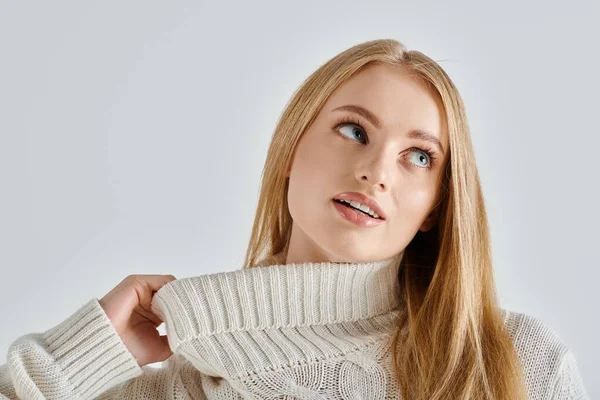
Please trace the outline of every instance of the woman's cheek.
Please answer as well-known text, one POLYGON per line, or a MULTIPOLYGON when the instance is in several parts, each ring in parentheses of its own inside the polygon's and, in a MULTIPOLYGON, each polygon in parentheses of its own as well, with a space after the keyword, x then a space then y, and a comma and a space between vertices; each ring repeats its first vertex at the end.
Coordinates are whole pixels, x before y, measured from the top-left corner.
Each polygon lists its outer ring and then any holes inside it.
POLYGON ((420 220, 418 221, 424 220, 428 216, 432 209, 434 205, 435 192, 434 188, 430 188, 426 189, 422 189, 414 192, 409 198, 410 202, 410 206, 413 210, 414 216, 420 220))

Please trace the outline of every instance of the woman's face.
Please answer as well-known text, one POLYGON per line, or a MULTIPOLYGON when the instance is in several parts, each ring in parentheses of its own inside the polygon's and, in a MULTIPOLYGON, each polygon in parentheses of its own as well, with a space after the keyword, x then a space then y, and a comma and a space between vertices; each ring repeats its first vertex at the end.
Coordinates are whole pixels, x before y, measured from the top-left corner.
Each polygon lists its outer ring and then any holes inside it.
POLYGON ((427 231, 435 225, 435 217, 430 214, 438 199, 443 171, 449 156, 448 135, 441 100, 430 93, 418 78, 409 76, 406 69, 387 65, 372 65, 353 77, 334 92, 312 124, 300 139, 289 174, 288 207, 293 220, 293 225, 286 263, 315 262, 365 262, 381 260, 401 253, 418 231, 427 231), (334 198, 346 192, 358 192, 376 201, 383 212, 384 219, 374 220, 367 216, 366 226, 351 222, 357 212, 335 202, 334 198), (425 132, 441 144, 441 148, 433 142, 417 135, 417 131, 425 132))

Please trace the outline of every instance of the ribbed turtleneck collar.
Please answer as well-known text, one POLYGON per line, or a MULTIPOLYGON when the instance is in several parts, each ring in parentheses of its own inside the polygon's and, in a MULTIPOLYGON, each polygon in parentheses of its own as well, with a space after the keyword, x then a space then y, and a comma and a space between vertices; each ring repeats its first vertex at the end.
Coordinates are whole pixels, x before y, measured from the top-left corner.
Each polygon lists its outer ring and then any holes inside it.
POLYGON ((249 329, 263 329, 287 327, 302 325, 326 324, 362 320, 386 313, 400 306, 400 300, 397 274, 402 254, 383 260, 368 263, 318 262, 283 264, 284 258, 280 253, 251 268, 179 279, 164 285, 153 297, 152 310, 165 322, 172 348, 176 348, 182 341, 203 335, 249 329))

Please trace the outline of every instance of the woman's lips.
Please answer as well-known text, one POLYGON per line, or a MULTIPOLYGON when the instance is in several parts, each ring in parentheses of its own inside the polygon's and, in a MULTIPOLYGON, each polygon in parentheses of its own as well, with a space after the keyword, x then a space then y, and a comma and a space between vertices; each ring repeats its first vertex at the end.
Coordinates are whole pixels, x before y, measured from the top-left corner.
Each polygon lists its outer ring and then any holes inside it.
POLYGON ((358 226, 366 228, 377 226, 385 221, 382 219, 376 219, 369 216, 349 206, 344 205, 334 200, 332 200, 334 207, 339 215, 348 221, 353 223, 358 226))

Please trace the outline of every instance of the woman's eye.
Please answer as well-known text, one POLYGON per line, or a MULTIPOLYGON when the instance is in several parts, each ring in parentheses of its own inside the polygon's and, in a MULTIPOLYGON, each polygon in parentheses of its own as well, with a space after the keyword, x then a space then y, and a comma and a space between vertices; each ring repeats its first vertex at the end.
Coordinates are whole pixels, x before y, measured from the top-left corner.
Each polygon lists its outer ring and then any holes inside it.
POLYGON ((339 130, 343 135, 348 137, 352 139, 357 139, 361 141, 365 141, 365 135, 361 128, 351 124, 345 124, 341 126, 339 130), (347 133, 342 133, 345 129, 347 133))
POLYGON ((430 162, 428 154, 425 151, 417 149, 413 149, 415 150, 410 154, 416 154, 415 161, 419 166, 424 167, 428 167, 429 162, 430 162))

